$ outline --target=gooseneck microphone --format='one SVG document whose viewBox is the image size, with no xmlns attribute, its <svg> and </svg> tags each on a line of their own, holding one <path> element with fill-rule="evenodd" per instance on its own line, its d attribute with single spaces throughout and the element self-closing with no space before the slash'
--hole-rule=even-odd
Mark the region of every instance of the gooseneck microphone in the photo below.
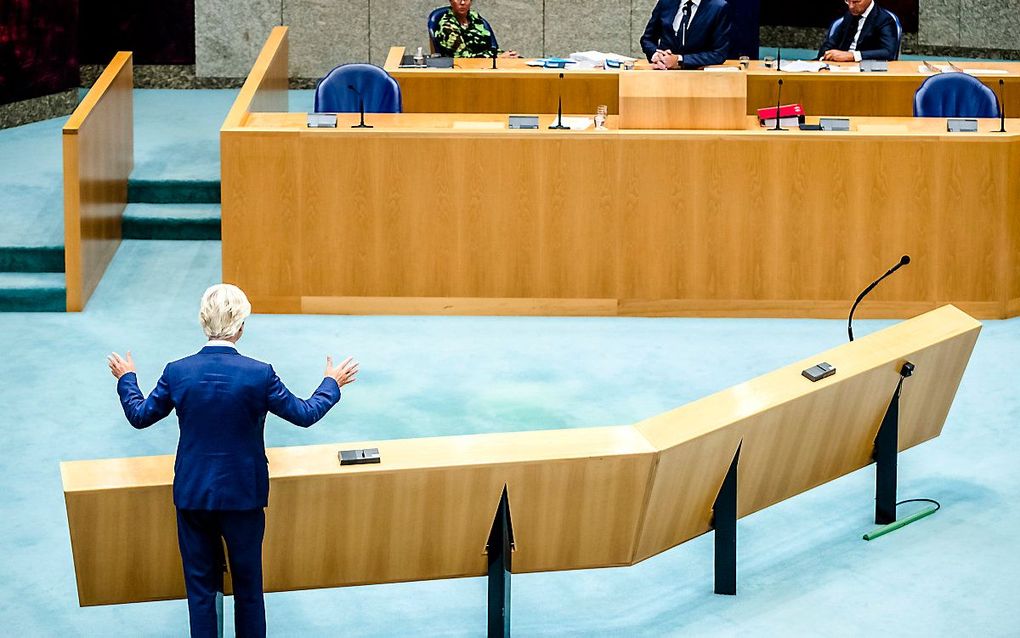
<svg viewBox="0 0 1020 638">
<path fill-rule="evenodd" d="M 365 108 L 364 99 L 360 91 L 358 91 L 352 84 L 348 84 L 348 89 L 356 94 L 359 98 L 360 118 L 360 123 L 356 125 L 352 125 L 351 128 L 373 128 L 375 127 L 365 124 Z"/>
<path fill-rule="evenodd" d="M 1000 78 L 999 81 L 999 97 L 1000 119 L 1000 128 L 999 133 L 1006 133 L 1005 123 L 1006 115 L 1004 92 L 1004 87 L 1005 81 Z"/>
<path fill-rule="evenodd" d="M 498 50 L 495 46 L 491 50 L 492 61 L 492 65 L 491 70 L 497 70 L 497 64 Z"/>
<path fill-rule="evenodd" d="M 559 90 L 558 111 L 557 120 L 549 129 L 556 130 L 567 130 L 569 127 L 563 125 L 562 120 L 562 81 L 564 77 L 564 73 L 559 73 L 559 80 L 558 84 Z"/>
<path fill-rule="evenodd" d="M 891 268 L 877 280 L 872 283 L 859 294 L 850 311 L 848 319 L 848 331 L 849 341 L 854 341 L 852 325 L 853 316 L 856 309 L 863 299 L 867 295 L 883 280 L 891 275 L 900 268 L 909 264 L 911 260 L 907 254 L 901 257 L 898 263 Z"/>
<path fill-rule="evenodd" d="M 778 81 L 776 113 L 775 115 L 776 121 L 775 127 L 770 130 L 777 131 L 783 131 L 787 130 L 781 127 L 781 93 L 784 81 L 780 78 Z"/>
</svg>

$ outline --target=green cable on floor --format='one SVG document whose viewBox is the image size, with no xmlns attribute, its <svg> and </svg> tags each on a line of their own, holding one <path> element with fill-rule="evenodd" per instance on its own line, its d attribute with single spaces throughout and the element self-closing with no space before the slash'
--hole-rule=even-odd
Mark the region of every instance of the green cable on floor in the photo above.
<svg viewBox="0 0 1020 638">
<path fill-rule="evenodd" d="M 928 499 L 909 499 L 896 504 L 898 505 L 910 502 L 926 502 L 933 503 L 933 506 L 917 512 L 909 516 L 873 530 L 863 535 L 863 540 L 870 541 L 897 530 L 905 526 L 931 515 L 940 509 L 940 504 L 934 500 Z"/>
</svg>

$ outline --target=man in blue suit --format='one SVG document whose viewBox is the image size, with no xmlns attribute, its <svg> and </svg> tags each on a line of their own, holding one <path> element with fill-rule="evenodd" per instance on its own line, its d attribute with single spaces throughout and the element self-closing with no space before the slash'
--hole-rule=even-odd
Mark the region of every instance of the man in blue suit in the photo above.
<svg viewBox="0 0 1020 638">
<path fill-rule="evenodd" d="M 730 31 L 731 27 L 728 4 L 723 0 L 658 0 L 641 40 L 641 46 L 648 59 L 656 69 L 692 69 L 721 64 L 727 59 L 730 47 Z"/>
<path fill-rule="evenodd" d="M 827 36 L 818 53 L 819 60 L 842 62 L 859 62 L 863 60 L 881 60 L 888 61 L 897 59 L 899 52 L 899 31 L 895 19 L 891 13 L 882 8 L 872 0 L 844 0 L 848 8 L 839 27 Z"/>
<path fill-rule="evenodd" d="M 140 392 L 130 351 L 124 359 L 114 352 L 108 359 L 127 420 L 137 429 L 148 427 L 176 410 L 181 431 L 174 469 L 173 494 L 189 609 L 191 635 L 195 637 L 218 636 L 217 594 L 223 590 L 223 540 L 226 544 L 234 591 L 236 636 L 266 636 L 262 570 L 262 544 L 265 527 L 264 508 L 268 505 L 269 475 L 264 439 L 265 420 L 268 411 L 298 426 L 307 427 L 317 422 L 340 400 L 340 387 L 355 381 L 358 365 L 349 358 L 336 368 L 328 356 L 324 379 L 307 402 L 290 393 L 270 365 L 238 354 L 236 346 L 252 307 L 242 291 L 233 285 L 221 284 L 210 287 L 202 297 L 199 319 L 209 341 L 198 353 L 167 365 L 154 390 L 146 397 Z"/>
</svg>

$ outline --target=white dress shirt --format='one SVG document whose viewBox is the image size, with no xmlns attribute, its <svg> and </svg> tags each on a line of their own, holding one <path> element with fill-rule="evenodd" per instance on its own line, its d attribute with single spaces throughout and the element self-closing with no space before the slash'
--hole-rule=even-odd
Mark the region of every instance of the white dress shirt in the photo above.
<svg viewBox="0 0 1020 638">
<path fill-rule="evenodd" d="M 236 344 L 232 342 L 224 340 L 217 340 L 213 339 L 208 341 L 205 345 L 205 347 L 229 347 L 236 350 Z"/>
<path fill-rule="evenodd" d="M 686 44 L 685 39 L 685 34 L 680 34 L 683 17 L 683 8 L 687 1 L 688 0 L 681 0 L 678 10 L 672 25 L 674 32 L 679 35 L 683 35 L 684 39 L 683 44 Z M 696 14 L 702 0 L 693 0 L 687 26 L 689 30 L 691 24 Z"/>
<path fill-rule="evenodd" d="M 855 61 L 860 62 L 862 58 L 860 51 L 858 51 L 858 41 L 865 25 L 865 23 L 871 13 L 875 7 L 875 2 L 872 2 L 862 15 L 858 24 L 858 28 L 853 40 L 848 50 L 853 53 Z"/>
</svg>

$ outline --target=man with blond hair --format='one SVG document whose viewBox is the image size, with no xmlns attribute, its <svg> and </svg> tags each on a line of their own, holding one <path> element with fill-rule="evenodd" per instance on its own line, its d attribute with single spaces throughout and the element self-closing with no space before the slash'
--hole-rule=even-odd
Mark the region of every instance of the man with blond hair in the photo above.
<svg viewBox="0 0 1020 638">
<path fill-rule="evenodd" d="M 137 429 L 148 427 L 176 410 L 181 431 L 174 469 L 173 497 L 177 512 L 178 539 L 183 562 L 192 637 L 216 636 L 220 625 L 217 613 L 217 595 L 223 589 L 223 540 L 227 546 L 235 603 L 235 630 L 237 636 L 266 636 L 262 575 L 262 544 L 265 527 L 264 509 L 268 503 L 269 479 L 264 439 L 265 420 L 268 411 L 298 426 L 308 427 L 320 420 L 340 399 L 340 387 L 355 381 L 358 365 L 349 358 L 336 367 L 328 356 L 323 380 L 308 401 L 292 395 L 270 365 L 238 354 L 236 346 L 252 308 L 243 292 L 236 286 L 218 283 L 204 293 L 198 318 L 209 341 L 198 353 L 167 365 L 152 392 L 145 398 L 139 388 L 130 351 L 124 358 L 113 352 L 108 358 L 109 368 L 118 381 L 117 388 L 126 418 Z"/>
</svg>

